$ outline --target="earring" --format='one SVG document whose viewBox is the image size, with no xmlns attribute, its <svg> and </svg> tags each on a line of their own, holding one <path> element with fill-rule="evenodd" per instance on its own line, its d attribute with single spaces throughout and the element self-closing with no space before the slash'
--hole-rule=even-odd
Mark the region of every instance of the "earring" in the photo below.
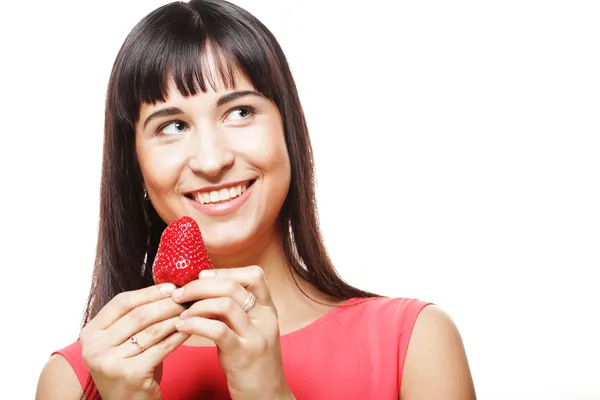
<svg viewBox="0 0 600 400">
<path fill-rule="evenodd" d="M 144 200 L 148 200 L 149 198 L 147 190 L 144 187 L 144 195 L 143 193 Z"/>
</svg>

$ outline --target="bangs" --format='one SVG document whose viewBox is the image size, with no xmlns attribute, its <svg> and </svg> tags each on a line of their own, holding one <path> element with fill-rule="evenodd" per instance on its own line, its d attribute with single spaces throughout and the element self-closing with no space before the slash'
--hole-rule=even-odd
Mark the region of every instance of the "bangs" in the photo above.
<svg viewBox="0 0 600 400">
<path fill-rule="evenodd" d="M 209 87 L 215 90 L 219 87 L 232 90 L 236 85 L 235 78 L 236 72 L 245 77 L 255 89 L 269 99 L 275 100 L 275 73 L 279 69 L 270 63 L 274 60 L 273 54 L 264 41 L 254 27 L 245 24 L 233 14 L 225 15 L 195 8 L 206 7 L 206 4 L 198 5 L 191 3 L 173 3 L 160 8 L 143 19 L 134 29 L 126 40 L 120 52 L 121 65 L 115 65 L 113 78 L 116 90 L 111 93 L 115 116 L 125 121 L 133 127 L 138 119 L 141 104 L 161 102 L 166 100 L 170 83 L 185 97 L 208 91 Z"/>
</svg>

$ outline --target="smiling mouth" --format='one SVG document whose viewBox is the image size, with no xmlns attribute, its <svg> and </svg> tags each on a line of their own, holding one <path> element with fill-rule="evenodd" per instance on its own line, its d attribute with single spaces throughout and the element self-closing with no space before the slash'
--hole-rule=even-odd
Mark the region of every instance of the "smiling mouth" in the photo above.
<svg viewBox="0 0 600 400">
<path fill-rule="evenodd" d="M 257 180 L 251 180 L 243 183 L 211 191 L 201 191 L 185 194 L 185 196 L 202 204 L 215 204 L 227 202 L 240 196 Z"/>
</svg>

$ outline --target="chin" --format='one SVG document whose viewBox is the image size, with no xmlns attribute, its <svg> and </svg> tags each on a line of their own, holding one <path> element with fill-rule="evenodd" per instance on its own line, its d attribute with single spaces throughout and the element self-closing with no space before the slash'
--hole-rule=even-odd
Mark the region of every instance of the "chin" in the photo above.
<svg viewBox="0 0 600 400">
<path fill-rule="evenodd" d="M 255 229 L 241 228 L 234 226 L 238 224 L 226 224 L 222 225 L 216 224 L 201 230 L 203 235 L 204 242 L 208 252 L 212 256 L 227 256 L 242 252 L 251 247 L 257 235 Z"/>
<path fill-rule="evenodd" d="M 207 251 L 216 267 L 222 267 L 226 268 L 247 266 L 259 263 L 261 257 L 266 249 L 270 247 L 280 238 L 274 225 L 270 226 L 252 225 L 246 222 L 245 227 L 234 226 L 238 224 L 233 224 L 229 226 L 212 226 L 206 230 L 206 236 L 204 239 Z"/>
<path fill-rule="evenodd" d="M 250 247 L 250 241 L 246 238 L 240 238 L 237 237 L 233 238 L 222 238 L 215 240 L 205 239 L 205 245 L 208 252 L 212 257 L 219 256 L 217 257 L 229 256 L 239 254 L 243 252 Z"/>
</svg>

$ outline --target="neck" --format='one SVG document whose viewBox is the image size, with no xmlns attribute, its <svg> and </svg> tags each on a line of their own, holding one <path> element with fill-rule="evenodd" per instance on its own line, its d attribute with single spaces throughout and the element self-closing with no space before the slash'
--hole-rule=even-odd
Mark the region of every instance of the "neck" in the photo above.
<svg viewBox="0 0 600 400">
<path fill-rule="evenodd" d="M 305 296 L 309 295 L 312 299 L 324 300 L 322 294 L 315 289 L 313 285 L 303 279 L 293 271 L 285 255 L 283 234 L 279 231 L 274 231 L 260 235 L 260 239 L 253 243 L 249 244 L 242 250 L 229 254 L 211 256 L 213 264 L 218 269 L 243 267 L 253 265 L 258 265 L 263 269 L 272 299 L 280 317 L 280 322 L 285 321 L 287 316 L 295 314 L 298 307 L 314 306 L 314 302 Z"/>
</svg>

